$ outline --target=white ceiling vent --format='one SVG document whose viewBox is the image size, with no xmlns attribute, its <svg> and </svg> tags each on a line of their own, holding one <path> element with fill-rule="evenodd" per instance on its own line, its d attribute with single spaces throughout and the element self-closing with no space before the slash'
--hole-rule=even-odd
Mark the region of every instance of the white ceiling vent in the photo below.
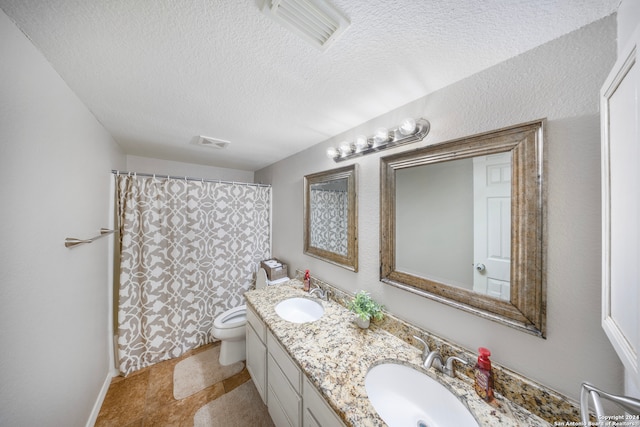
<svg viewBox="0 0 640 427">
<path fill-rule="evenodd" d="M 321 50 L 325 51 L 350 24 L 344 16 L 325 0 L 265 0 L 262 11 L 281 24 L 294 32 Z"/>
<path fill-rule="evenodd" d="M 197 141 L 197 145 L 218 149 L 222 149 L 226 147 L 230 144 L 230 141 L 227 141 L 210 137 L 200 135 Z"/>
</svg>

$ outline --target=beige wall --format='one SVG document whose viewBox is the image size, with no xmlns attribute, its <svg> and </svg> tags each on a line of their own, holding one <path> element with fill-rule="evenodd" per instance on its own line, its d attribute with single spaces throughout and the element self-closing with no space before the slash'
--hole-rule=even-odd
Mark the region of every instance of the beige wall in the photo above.
<svg viewBox="0 0 640 427">
<path fill-rule="evenodd" d="M 113 169 L 244 182 L 253 182 L 253 172 L 125 155 L 109 134 L 69 88 L 47 61 L 4 13 L 0 11 L 0 176 L 5 185 L 1 189 L 2 207 L 0 218 L 0 256 L 2 271 L 0 288 L 0 425 L 54 425 L 79 426 L 91 423 L 114 371 L 112 366 L 110 256 L 112 236 L 89 245 L 68 249 L 62 245 L 66 237 L 88 238 L 97 235 L 100 228 L 111 226 L 109 213 L 111 173 Z"/>
<path fill-rule="evenodd" d="M 474 235 L 473 160 L 469 158 L 419 167 L 396 170 L 396 241 L 396 270 L 473 290 L 474 271 L 471 267 L 474 260 Z M 427 244 L 428 241 L 438 242 L 433 244 Z"/>
<path fill-rule="evenodd" d="M 187 176 L 191 177 L 238 182 L 243 182 L 254 183 L 254 172 L 234 169 L 217 167 L 165 160 L 128 155 L 126 156 L 126 170 L 133 172 L 151 173 L 178 176 Z"/>
<path fill-rule="evenodd" d="M 97 235 L 100 228 L 109 225 L 110 170 L 124 167 L 126 158 L 108 133 L 62 80 L 45 59 L 4 13 L 0 12 L 0 155 L 1 206 L 0 223 L 0 426 L 82 426 L 87 424 L 97 399 L 110 377 L 108 322 L 109 237 L 81 247 L 66 249 L 63 243 L 66 237 L 88 238 Z"/>
<path fill-rule="evenodd" d="M 623 368 L 600 326 L 600 167 L 599 89 L 616 57 L 616 17 L 611 16 L 443 89 L 257 172 L 256 181 L 273 184 L 273 254 L 288 262 L 293 269 L 310 269 L 311 273 L 350 292 L 365 288 L 397 315 L 474 351 L 480 346 L 491 348 L 495 361 L 574 398 L 578 397 L 581 382 L 586 380 L 612 391 L 622 392 Z M 383 284 L 379 280 L 379 153 L 351 160 L 359 164 L 359 273 L 353 273 L 303 254 L 302 219 L 303 175 L 337 167 L 324 153 L 327 147 L 359 133 L 371 134 L 378 125 L 393 126 L 406 116 L 425 116 L 432 124 L 431 132 L 422 143 L 389 150 L 387 154 L 526 122 L 546 117 L 548 212 L 546 220 L 548 238 L 547 289 L 548 293 L 547 340 L 541 339 Z"/>
</svg>

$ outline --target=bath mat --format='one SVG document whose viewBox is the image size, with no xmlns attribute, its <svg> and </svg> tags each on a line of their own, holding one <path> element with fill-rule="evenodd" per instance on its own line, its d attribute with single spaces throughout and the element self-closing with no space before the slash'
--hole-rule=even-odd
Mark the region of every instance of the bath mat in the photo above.
<svg viewBox="0 0 640 427">
<path fill-rule="evenodd" d="M 196 413 L 194 417 L 194 427 L 244 427 L 248 426 L 257 427 L 273 427 L 274 425 L 268 413 L 267 407 L 262 401 L 252 381 L 247 381 L 244 384 L 201 407 Z"/>
<path fill-rule="evenodd" d="M 240 372 L 244 367 L 244 362 L 239 362 L 226 366 L 221 366 L 218 361 L 219 356 L 220 346 L 215 346 L 185 359 L 176 364 L 174 371 L 174 383 L 173 388 L 174 398 L 178 400 L 182 399 L 198 392 L 210 386 L 226 379 Z"/>
</svg>

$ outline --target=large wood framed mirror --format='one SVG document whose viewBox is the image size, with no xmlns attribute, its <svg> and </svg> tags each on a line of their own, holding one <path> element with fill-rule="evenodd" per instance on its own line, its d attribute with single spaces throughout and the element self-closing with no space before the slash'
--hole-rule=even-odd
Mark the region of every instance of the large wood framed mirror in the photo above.
<svg viewBox="0 0 640 427">
<path fill-rule="evenodd" d="M 304 176 L 304 253 L 357 272 L 358 268 L 357 217 L 357 164 Z"/>
<path fill-rule="evenodd" d="M 380 278 L 383 282 L 544 338 L 546 317 L 546 290 L 543 266 L 545 251 L 543 224 L 545 197 L 543 189 L 543 120 L 455 140 L 381 158 L 380 240 L 381 252 Z"/>
</svg>

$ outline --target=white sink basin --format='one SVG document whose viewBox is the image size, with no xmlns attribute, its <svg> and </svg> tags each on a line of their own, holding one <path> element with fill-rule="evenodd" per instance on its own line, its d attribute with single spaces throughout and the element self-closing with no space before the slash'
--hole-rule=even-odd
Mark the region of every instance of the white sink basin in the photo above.
<svg viewBox="0 0 640 427">
<path fill-rule="evenodd" d="M 458 427 L 472 426 L 478 427 L 478 423 L 461 401 L 444 386 L 436 380 L 421 372 L 410 367 L 393 363 L 384 363 L 371 368 L 365 378 L 365 387 L 369 398 L 373 406 L 383 420 L 391 427 L 443 427 L 447 426 Z"/>
<path fill-rule="evenodd" d="M 293 297 L 282 301 L 275 306 L 276 313 L 283 319 L 295 323 L 301 323 L 312 322 L 319 319 L 324 314 L 324 307 L 318 302 L 307 298 Z"/>
</svg>

